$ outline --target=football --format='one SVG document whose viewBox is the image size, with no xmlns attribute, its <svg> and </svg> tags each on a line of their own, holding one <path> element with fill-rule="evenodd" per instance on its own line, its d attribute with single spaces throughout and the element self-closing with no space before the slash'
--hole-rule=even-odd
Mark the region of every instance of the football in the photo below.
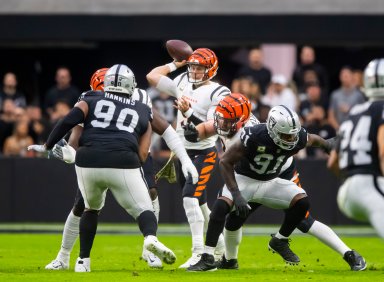
<svg viewBox="0 0 384 282">
<path fill-rule="evenodd" d="M 168 40 L 166 43 L 166 48 L 170 56 L 176 61 L 180 61 L 187 60 L 192 53 L 193 51 L 190 45 L 184 41 L 180 40 Z"/>
</svg>

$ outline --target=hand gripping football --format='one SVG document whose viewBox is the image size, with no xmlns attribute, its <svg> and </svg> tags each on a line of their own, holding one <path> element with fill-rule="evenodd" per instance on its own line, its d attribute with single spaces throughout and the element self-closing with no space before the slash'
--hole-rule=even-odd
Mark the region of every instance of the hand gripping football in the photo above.
<svg viewBox="0 0 384 282">
<path fill-rule="evenodd" d="M 166 48 L 170 56 L 176 61 L 180 62 L 184 60 L 187 60 L 192 53 L 193 51 L 190 45 L 182 40 L 178 40 L 174 39 L 176 40 L 168 40 L 166 43 Z"/>
</svg>

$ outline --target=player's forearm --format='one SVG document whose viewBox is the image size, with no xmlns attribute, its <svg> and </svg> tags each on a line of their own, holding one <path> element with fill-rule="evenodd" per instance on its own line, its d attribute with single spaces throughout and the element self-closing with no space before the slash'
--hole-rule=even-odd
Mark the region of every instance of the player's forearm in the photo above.
<svg viewBox="0 0 384 282">
<path fill-rule="evenodd" d="M 152 130 L 151 127 L 151 125 L 148 121 L 148 126 L 147 130 L 141 137 L 139 143 L 139 157 L 141 162 L 144 163 L 148 156 L 148 152 L 150 147 Z"/>
<path fill-rule="evenodd" d="M 221 159 L 219 163 L 220 169 L 221 174 L 229 191 L 232 193 L 233 193 L 240 190 L 239 189 L 235 178 L 234 171 L 234 164 L 225 159 Z"/>
<path fill-rule="evenodd" d="M 68 145 L 69 145 L 75 149 L 76 150 L 78 149 L 79 145 L 79 140 L 83 131 L 83 127 L 78 125 L 74 127 L 68 141 Z"/>
<path fill-rule="evenodd" d="M 147 80 L 152 87 L 153 85 L 155 88 L 159 81 L 162 76 L 167 76 L 170 72 L 170 68 L 166 65 L 161 65 L 163 66 L 159 66 L 151 70 L 146 76 Z"/>
<path fill-rule="evenodd" d="M 45 145 L 48 150 L 52 149 L 55 144 L 64 137 L 67 132 L 71 129 L 78 124 L 83 122 L 85 117 L 83 112 L 80 108 L 74 107 L 70 112 L 70 113 L 57 123 L 57 124 L 50 134 L 47 141 Z"/>
<path fill-rule="evenodd" d="M 190 160 L 190 159 L 186 151 L 182 141 L 179 137 L 175 130 L 173 129 L 171 125 L 170 124 L 163 134 L 162 137 L 171 151 L 173 151 L 178 158 L 179 158 L 180 162 L 182 162 Z"/>
</svg>

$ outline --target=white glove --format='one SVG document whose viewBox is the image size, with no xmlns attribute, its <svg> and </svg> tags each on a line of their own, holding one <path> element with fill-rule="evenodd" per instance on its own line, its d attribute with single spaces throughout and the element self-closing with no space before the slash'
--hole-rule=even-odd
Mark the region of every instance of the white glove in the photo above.
<svg viewBox="0 0 384 282">
<path fill-rule="evenodd" d="M 75 162 L 76 152 L 76 151 L 74 148 L 67 144 L 67 143 L 63 138 L 62 140 L 63 146 L 62 146 L 56 143 L 52 150 L 52 153 L 54 157 L 67 163 L 71 164 Z"/>
<path fill-rule="evenodd" d="M 193 184 L 195 184 L 198 182 L 199 176 L 198 171 L 197 173 L 196 167 L 195 167 L 190 159 L 187 160 L 189 161 L 184 161 L 182 164 L 182 170 L 185 178 L 187 178 L 189 173 L 191 175 Z"/>
<path fill-rule="evenodd" d="M 43 153 L 47 151 L 46 146 L 44 145 L 39 145 L 36 144 L 28 146 L 28 151 L 35 151 L 41 153 Z"/>
<path fill-rule="evenodd" d="M 63 140 L 62 138 L 61 143 L 65 145 L 59 145 L 59 143 L 55 144 L 55 146 L 53 146 L 52 153 L 52 154 L 55 158 L 65 162 L 68 164 L 72 164 L 75 162 L 76 154 L 76 150 L 72 147 L 68 145 L 67 140 L 66 142 L 64 138 Z"/>
</svg>

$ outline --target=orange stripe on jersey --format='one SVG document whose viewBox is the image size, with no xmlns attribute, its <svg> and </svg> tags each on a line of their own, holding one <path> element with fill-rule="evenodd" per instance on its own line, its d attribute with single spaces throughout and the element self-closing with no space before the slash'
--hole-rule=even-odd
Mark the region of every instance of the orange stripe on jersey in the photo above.
<svg viewBox="0 0 384 282">
<path fill-rule="evenodd" d="M 200 185 L 202 186 L 198 186 L 196 189 L 196 191 L 203 191 L 206 187 L 206 185 Z"/>
<path fill-rule="evenodd" d="M 308 218 L 310 214 L 308 210 L 305 216 L 305 218 Z"/>
<path fill-rule="evenodd" d="M 208 165 L 210 166 L 203 167 L 201 171 L 201 174 L 207 174 L 211 171 L 213 170 L 214 166 L 215 165 Z"/>
<path fill-rule="evenodd" d="M 204 160 L 205 164 L 206 162 L 209 163 L 215 163 L 216 161 L 217 154 L 214 152 L 212 152 L 208 154 L 206 159 Z"/>
<path fill-rule="evenodd" d="M 197 183 L 200 185 L 204 184 L 209 180 L 210 176 L 210 174 L 206 175 L 200 175 L 199 177 L 200 181 Z"/>
<path fill-rule="evenodd" d="M 210 179 L 211 174 L 210 172 L 214 169 L 214 165 L 208 165 L 204 167 L 201 170 L 200 174 L 199 179 L 201 179 L 198 183 L 199 187 L 198 185 L 195 191 L 194 196 L 195 197 L 200 197 L 205 189 L 206 187 L 206 185 L 201 185 L 204 184 Z M 204 163 L 215 163 L 217 154 L 214 152 L 210 152 L 212 153 L 207 154 L 206 159 L 205 157 Z"/>
</svg>

